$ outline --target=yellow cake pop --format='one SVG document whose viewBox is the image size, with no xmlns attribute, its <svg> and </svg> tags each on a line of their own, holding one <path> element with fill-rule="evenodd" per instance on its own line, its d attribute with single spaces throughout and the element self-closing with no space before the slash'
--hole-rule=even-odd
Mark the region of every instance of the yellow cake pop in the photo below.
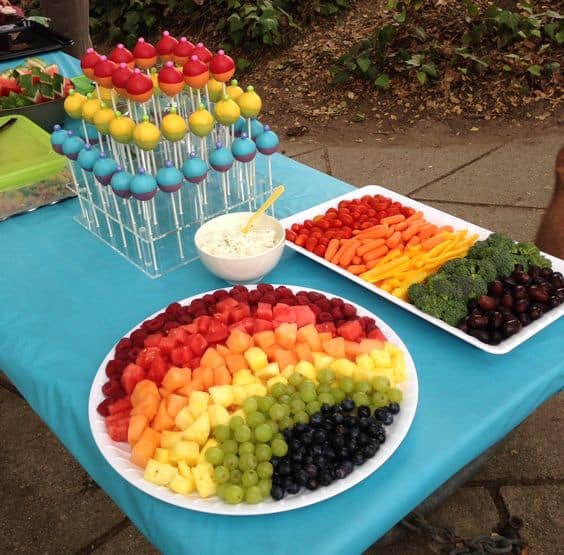
<svg viewBox="0 0 564 555">
<path fill-rule="evenodd" d="M 208 91 L 209 97 L 212 102 L 217 102 L 222 98 L 223 94 L 223 84 L 211 77 L 210 78 L 207 84 Z"/>
<path fill-rule="evenodd" d="M 238 85 L 238 81 L 235 79 L 233 79 L 230 85 L 226 87 L 226 94 L 232 99 L 236 101 L 244 92 L 242 88 Z"/>
<path fill-rule="evenodd" d="M 102 103 L 99 111 L 95 114 L 93 118 L 93 122 L 98 131 L 102 134 L 107 135 L 110 131 L 110 125 L 112 121 L 117 117 L 114 112 L 106 103 Z"/>
<path fill-rule="evenodd" d="M 87 94 L 87 99 L 84 103 L 82 107 L 82 116 L 84 120 L 88 123 L 93 123 L 93 119 L 95 114 L 100 110 L 101 106 L 101 101 L 97 98 L 93 98 L 92 93 Z"/>
<path fill-rule="evenodd" d="M 260 112 L 262 106 L 262 102 L 260 98 L 256 92 L 254 92 L 254 87 L 248 86 L 246 91 L 238 97 L 236 101 L 240 108 L 242 116 L 248 118 L 257 117 Z"/>
<path fill-rule="evenodd" d="M 201 137 L 208 135 L 214 129 L 215 120 L 209 111 L 205 109 L 205 105 L 201 104 L 198 109 L 190 115 L 188 122 L 190 130 L 194 135 Z"/>
<path fill-rule="evenodd" d="M 115 112 L 115 118 L 110 122 L 109 129 L 110 135 L 118 142 L 124 144 L 130 143 L 133 139 L 133 135 L 136 125 L 134 121 L 130 117 L 124 116 L 119 112 Z"/>
<path fill-rule="evenodd" d="M 113 90 L 100 86 L 98 87 L 99 97 L 102 102 L 108 103 L 111 103 L 113 94 Z"/>
<path fill-rule="evenodd" d="M 241 111 L 237 103 L 227 95 L 224 95 L 223 99 L 218 101 L 215 105 L 214 113 L 217 121 L 222 125 L 229 126 L 235 123 L 239 118 L 241 114 Z"/>
<path fill-rule="evenodd" d="M 82 119 L 82 109 L 84 104 L 87 100 L 87 98 L 73 89 L 69 91 L 69 93 L 64 102 L 64 107 L 65 111 L 71 118 L 76 119 Z"/>
<path fill-rule="evenodd" d="M 148 116 L 144 114 L 142 123 L 137 124 L 133 133 L 133 139 L 137 146 L 143 150 L 147 151 L 152 150 L 158 145 L 161 135 L 159 128 L 157 126 L 150 122 Z"/>
<path fill-rule="evenodd" d="M 184 118 L 177 114 L 176 108 L 172 107 L 169 113 L 162 120 L 160 127 L 161 132 L 166 139 L 170 141 L 178 141 L 184 138 L 187 132 L 188 128 L 187 124 Z"/>
</svg>

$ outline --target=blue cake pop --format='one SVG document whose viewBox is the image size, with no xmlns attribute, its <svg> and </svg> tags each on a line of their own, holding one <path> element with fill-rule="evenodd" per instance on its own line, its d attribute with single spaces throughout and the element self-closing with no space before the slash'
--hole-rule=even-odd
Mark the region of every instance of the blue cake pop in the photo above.
<svg viewBox="0 0 564 555">
<path fill-rule="evenodd" d="M 133 178 L 132 174 L 126 171 L 119 165 L 116 170 L 111 179 L 111 187 L 114 193 L 121 198 L 128 199 L 131 195 L 130 185 Z"/>
<path fill-rule="evenodd" d="M 67 132 L 61 128 L 58 124 L 54 126 L 53 131 L 50 139 L 53 150 L 59 154 L 63 155 L 63 150 L 62 146 L 67 137 Z"/>
<path fill-rule="evenodd" d="M 166 163 L 165 167 L 159 169 L 156 176 L 156 180 L 159 188 L 166 193 L 173 193 L 179 190 L 182 186 L 184 178 L 183 174 L 173 165 L 172 161 L 168 160 Z"/>
<path fill-rule="evenodd" d="M 240 137 L 234 140 L 232 144 L 232 152 L 235 158 L 240 162 L 250 162 L 255 158 L 256 154 L 256 146 L 254 142 L 250 139 L 248 137 L 246 133 L 242 133 Z"/>
<path fill-rule="evenodd" d="M 257 119 L 252 117 L 251 122 L 251 137 L 253 140 L 264 131 L 264 127 L 262 123 Z"/>
<path fill-rule="evenodd" d="M 63 143 L 62 148 L 64 154 L 71 160 L 76 161 L 80 152 L 83 148 L 85 144 L 83 140 L 79 137 L 75 135 L 72 131 L 67 131 L 67 137 Z"/>
<path fill-rule="evenodd" d="M 222 172 L 227 172 L 232 167 L 234 160 L 233 156 L 230 150 L 223 146 L 222 142 L 217 142 L 215 150 L 210 153 L 209 159 L 210 165 L 214 170 Z"/>
<path fill-rule="evenodd" d="M 241 116 L 240 116 L 234 125 L 234 133 L 236 137 L 240 137 L 242 133 L 246 131 L 247 129 L 247 120 Z"/>
<path fill-rule="evenodd" d="M 93 172 L 96 178 L 101 185 L 106 186 L 109 184 L 113 175 L 116 171 L 118 166 L 117 162 L 113 158 L 109 158 L 106 153 L 101 152 L 99 158 L 94 164 L 93 168 Z"/>
<path fill-rule="evenodd" d="M 197 156 L 196 152 L 190 152 L 190 158 L 184 162 L 182 169 L 183 174 L 186 180 L 192 183 L 199 183 L 205 179 L 208 171 L 208 168 L 206 164 L 202 159 Z"/>
<path fill-rule="evenodd" d="M 90 144 L 86 144 L 79 154 L 77 160 L 82 169 L 91 172 L 93 169 L 95 162 L 100 158 L 100 152 Z"/>
<path fill-rule="evenodd" d="M 145 168 L 139 168 L 138 173 L 133 178 L 130 183 L 130 188 L 133 195 L 137 200 L 148 201 L 154 197 L 157 191 L 157 180 L 151 175 L 146 173 Z"/>
<path fill-rule="evenodd" d="M 255 141 L 257 148 L 259 152 L 266 155 L 271 155 L 278 151 L 279 145 L 279 138 L 276 133 L 271 130 L 269 125 L 264 125 L 264 132 L 257 136 Z"/>
<path fill-rule="evenodd" d="M 98 131 L 94 125 L 84 122 L 83 126 L 83 119 L 73 119 L 67 118 L 65 121 L 65 125 L 68 129 L 73 131 L 77 135 L 84 140 L 92 144 L 97 144 L 99 141 Z M 84 127 L 86 127 L 86 132 L 85 134 Z"/>
</svg>

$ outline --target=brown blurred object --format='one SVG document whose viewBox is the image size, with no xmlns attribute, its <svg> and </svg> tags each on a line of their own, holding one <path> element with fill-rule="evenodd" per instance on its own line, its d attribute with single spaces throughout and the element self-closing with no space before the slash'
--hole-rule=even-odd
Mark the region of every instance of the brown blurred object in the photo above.
<svg viewBox="0 0 564 555">
<path fill-rule="evenodd" d="M 564 147 L 561 147 L 557 155 L 555 167 L 555 185 L 552 197 L 538 231 L 536 241 L 537 246 L 543 251 L 558 257 L 564 259 Z"/>
<path fill-rule="evenodd" d="M 92 46 L 89 30 L 89 0 L 40 0 L 41 9 L 42 15 L 51 19 L 50 27 L 55 31 L 66 37 L 71 38 L 75 44 L 66 49 L 66 52 L 78 58 L 82 57 L 88 47 Z"/>
</svg>

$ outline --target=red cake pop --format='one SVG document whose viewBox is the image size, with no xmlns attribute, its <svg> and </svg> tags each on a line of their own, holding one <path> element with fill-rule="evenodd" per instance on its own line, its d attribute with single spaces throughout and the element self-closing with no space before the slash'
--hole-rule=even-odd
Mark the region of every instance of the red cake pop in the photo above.
<svg viewBox="0 0 564 555">
<path fill-rule="evenodd" d="M 93 69 L 94 73 L 94 79 L 97 83 L 103 87 L 108 88 L 112 88 L 112 75 L 117 66 L 104 55 L 100 57 Z"/>
<path fill-rule="evenodd" d="M 189 61 L 191 56 L 195 49 L 195 46 L 185 37 L 181 37 L 176 47 L 175 45 L 173 58 L 175 65 L 182 66 Z"/>
<path fill-rule="evenodd" d="M 224 83 L 231 79 L 235 72 L 235 64 L 232 58 L 225 54 L 224 50 L 219 50 L 217 54 L 212 57 L 209 66 L 210 71 L 215 80 Z"/>
<path fill-rule="evenodd" d="M 99 60 L 101 56 L 92 48 L 88 48 L 85 54 L 81 60 L 81 68 L 84 74 L 90 79 L 94 79 L 94 67 Z"/>
<path fill-rule="evenodd" d="M 135 61 L 135 65 L 140 68 L 144 69 L 148 69 L 155 65 L 157 58 L 157 52 L 155 47 L 149 43 L 145 41 L 145 39 L 141 37 L 138 40 L 133 50 L 133 54 Z"/>
<path fill-rule="evenodd" d="M 126 63 L 122 62 L 114 71 L 112 74 L 112 83 L 116 91 L 123 97 L 127 97 L 127 92 L 126 85 L 129 79 L 133 75 L 133 71 Z"/>
<path fill-rule="evenodd" d="M 156 45 L 157 53 L 161 62 L 165 62 L 170 61 L 173 59 L 174 50 L 178 43 L 178 40 L 170 35 L 169 31 L 164 31 L 161 38 Z"/>
<path fill-rule="evenodd" d="M 207 64 L 200 60 L 197 55 L 193 54 L 190 60 L 184 65 L 183 70 L 184 79 L 185 83 L 194 89 L 202 89 L 207 83 L 209 79 L 209 70 Z"/>
<path fill-rule="evenodd" d="M 123 44 L 119 43 L 110 54 L 108 58 L 116 64 L 125 63 L 132 69 L 135 65 L 134 57 L 130 50 L 127 49 Z"/>
<path fill-rule="evenodd" d="M 206 64 L 209 64 L 213 56 L 210 50 L 204 46 L 204 44 L 200 42 L 196 46 L 194 50 L 193 54 L 197 55 L 200 60 Z"/>
<path fill-rule="evenodd" d="M 175 68 L 173 61 L 168 61 L 158 74 L 158 78 L 159 88 L 168 96 L 172 98 L 181 92 L 184 87 L 184 79 L 182 73 Z"/>
<path fill-rule="evenodd" d="M 129 78 L 126 84 L 126 89 L 128 97 L 132 100 L 138 103 L 143 103 L 149 101 L 153 93 L 153 82 L 151 78 L 142 73 L 140 69 L 136 68 L 133 71 L 133 75 Z"/>
</svg>

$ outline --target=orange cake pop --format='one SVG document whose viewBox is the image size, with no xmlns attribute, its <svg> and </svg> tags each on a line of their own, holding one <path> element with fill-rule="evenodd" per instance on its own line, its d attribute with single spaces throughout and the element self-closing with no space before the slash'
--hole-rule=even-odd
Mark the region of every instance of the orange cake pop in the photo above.
<svg viewBox="0 0 564 555">
<path fill-rule="evenodd" d="M 132 69 L 135 65 L 134 57 L 131 51 L 126 48 L 123 44 L 119 43 L 110 54 L 108 58 L 110 60 L 116 64 L 124 63 Z"/>
<path fill-rule="evenodd" d="M 94 80 L 101 86 L 107 88 L 113 88 L 112 75 L 114 71 L 117 67 L 115 63 L 110 60 L 104 55 L 102 55 L 96 64 L 93 69 L 94 73 Z"/>
<path fill-rule="evenodd" d="M 144 69 L 148 69 L 155 65 L 157 60 L 157 53 L 156 48 L 152 45 L 150 43 L 146 42 L 144 38 L 140 37 L 137 42 L 133 50 L 133 54 L 135 61 L 135 65 L 139 68 Z"/>
<path fill-rule="evenodd" d="M 232 58 L 225 54 L 224 50 L 219 50 L 217 54 L 213 56 L 209 64 L 209 68 L 212 75 L 219 82 L 225 83 L 231 79 L 235 72 L 235 64 Z"/>
<path fill-rule="evenodd" d="M 94 67 L 99 60 L 101 56 L 92 48 L 88 48 L 85 54 L 81 60 L 81 68 L 84 74 L 90 79 L 94 79 Z"/>
<path fill-rule="evenodd" d="M 140 69 L 137 68 L 133 70 L 133 75 L 128 80 L 126 84 L 126 89 L 128 97 L 135 102 L 140 103 L 144 103 L 151 99 L 153 92 L 153 82 L 151 78 L 142 73 Z"/>
<path fill-rule="evenodd" d="M 184 65 L 183 70 L 184 80 L 186 84 L 194 89 L 202 89 L 207 83 L 209 79 L 209 70 L 206 64 L 199 59 L 197 55 L 193 54 L 190 60 Z"/>
<path fill-rule="evenodd" d="M 158 73 L 158 84 L 160 89 L 168 96 L 172 98 L 178 94 L 181 93 L 184 87 L 184 79 L 182 73 L 175 68 L 173 61 L 168 61 L 162 69 Z"/>
<path fill-rule="evenodd" d="M 162 38 L 157 42 L 156 47 L 157 53 L 160 61 L 164 63 L 173 59 L 174 51 L 175 48 L 178 43 L 178 40 L 170 35 L 169 31 L 164 31 L 162 34 Z"/>
<path fill-rule="evenodd" d="M 175 46 L 173 54 L 173 60 L 176 65 L 182 66 L 190 60 L 190 57 L 194 51 L 195 47 L 186 37 L 181 37 L 177 45 Z"/>
</svg>

